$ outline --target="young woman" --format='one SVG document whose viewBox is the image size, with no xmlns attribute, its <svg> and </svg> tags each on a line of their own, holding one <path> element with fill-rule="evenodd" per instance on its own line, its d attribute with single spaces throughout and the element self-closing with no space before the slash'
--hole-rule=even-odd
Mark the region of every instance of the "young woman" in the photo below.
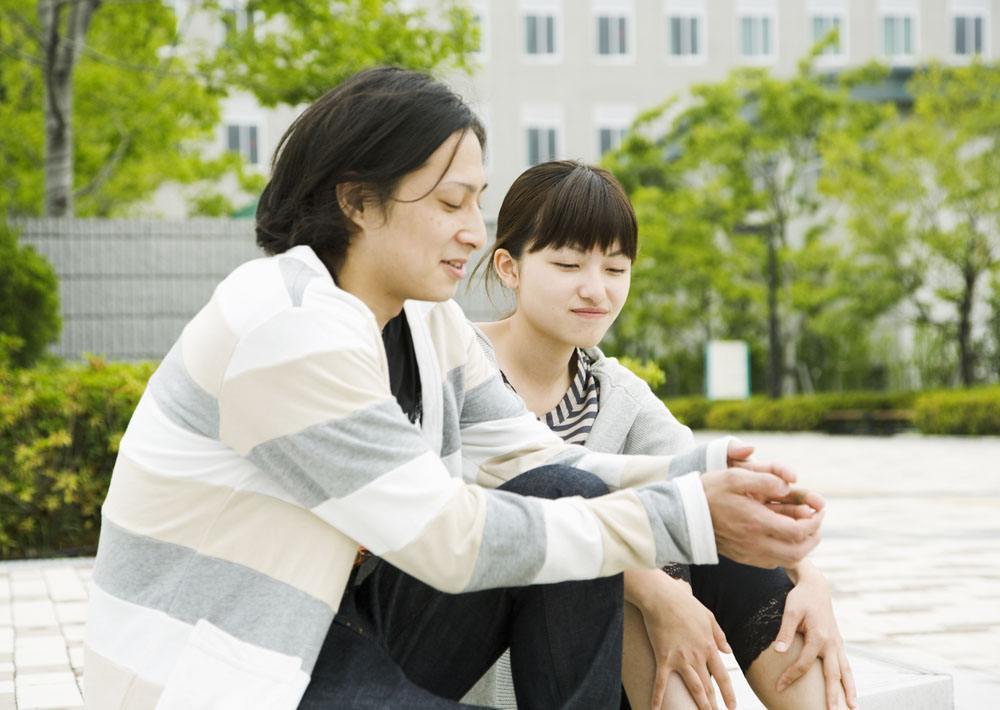
<svg viewBox="0 0 1000 710">
<path fill-rule="evenodd" d="M 618 702 L 623 570 L 677 562 L 710 562 L 718 552 L 768 564 L 794 563 L 816 545 L 821 516 L 796 520 L 765 505 L 790 495 L 788 471 L 744 462 L 742 470 L 704 472 L 705 456 L 613 457 L 566 445 L 539 423 L 505 387 L 451 298 L 485 232 L 477 201 L 484 187 L 482 126 L 451 90 L 423 74 L 382 67 L 359 73 L 308 107 L 284 135 L 257 213 L 257 240 L 269 256 L 243 264 L 221 282 L 154 373 L 122 439 L 106 502 L 88 615 L 85 700 L 90 708 L 449 708 L 510 644 L 524 661 L 525 697 L 537 707 L 563 707 L 585 698 L 596 708 Z M 762 525 L 770 539 L 740 542 L 738 532 L 745 525 Z M 360 546 L 376 557 L 358 568 L 354 563 Z"/>
<path fill-rule="evenodd" d="M 522 397 L 530 410 L 564 440 L 598 451 L 631 454 L 678 454 L 694 446 L 690 430 L 679 423 L 641 380 L 595 347 L 619 314 L 629 292 L 631 266 L 636 257 L 637 227 L 633 210 L 622 188 L 607 171 L 575 162 L 559 161 L 533 166 L 513 183 L 499 212 L 496 243 L 481 264 L 488 264 L 486 279 L 496 279 L 516 296 L 515 310 L 501 321 L 479 324 L 483 349 L 497 362 L 508 385 Z M 734 702 L 731 685 L 718 653 L 732 649 L 752 688 L 769 708 L 832 708 L 855 704 L 854 686 L 824 579 L 807 561 L 784 570 L 750 567 L 722 558 L 719 565 L 675 567 L 666 570 L 635 570 L 624 573 L 626 598 L 623 684 L 634 708 L 715 707 L 709 676 L 714 677 L 728 705 Z"/>
</svg>

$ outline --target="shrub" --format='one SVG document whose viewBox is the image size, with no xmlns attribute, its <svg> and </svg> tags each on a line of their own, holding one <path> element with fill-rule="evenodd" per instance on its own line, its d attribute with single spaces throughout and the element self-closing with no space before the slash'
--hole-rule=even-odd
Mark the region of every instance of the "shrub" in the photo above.
<svg viewBox="0 0 1000 710">
<path fill-rule="evenodd" d="M 749 429 L 765 431 L 808 431 L 817 429 L 823 420 L 825 411 L 823 404 L 814 396 L 787 397 L 779 400 L 755 399 L 748 404 Z"/>
<path fill-rule="evenodd" d="M 736 402 L 714 402 L 705 417 L 705 428 L 724 431 L 736 431 L 750 429 L 750 415 L 752 400 Z"/>
<path fill-rule="evenodd" d="M 914 422 L 921 432 L 932 434 L 1000 435 L 1000 387 L 993 387 L 966 390 L 933 392 L 921 395 L 916 399 Z"/>
<path fill-rule="evenodd" d="M 96 546 L 99 529 L 100 506 L 105 498 L 120 439 L 153 369 L 153 364 L 107 364 L 94 357 L 86 364 L 18 370 L 0 369 L 0 554 L 4 557 L 34 557 L 55 554 L 91 554 Z"/>
<path fill-rule="evenodd" d="M 651 390 L 655 391 L 663 385 L 666 380 L 666 376 L 662 369 L 654 361 L 648 360 L 643 361 L 632 357 L 624 356 L 619 358 L 619 363 L 644 380 Z"/>
<path fill-rule="evenodd" d="M 28 367 L 43 355 L 47 346 L 58 338 L 61 328 L 59 309 L 58 282 L 54 271 L 46 259 L 29 246 L 18 244 L 16 233 L 0 220 L 0 335 L 8 336 L 0 346 L 4 353 L 0 359 L 18 367 Z"/>
<path fill-rule="evenodd" d="M 693 429 L 701 429 L 706 427 L 705 420 L 706 416 L 712 407 L 712 402 L 702 397 L 689 397 L 664 400 L 664 403 L 677 419 L 682 423 Z"/>
</svg>

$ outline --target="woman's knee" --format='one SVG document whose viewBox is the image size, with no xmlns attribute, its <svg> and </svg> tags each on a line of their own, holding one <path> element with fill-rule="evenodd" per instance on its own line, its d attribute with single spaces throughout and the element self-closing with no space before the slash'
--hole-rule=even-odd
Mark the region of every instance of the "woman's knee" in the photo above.
<svg viewBox="0 0 1000 710">
<path fill-rule="evenodd" d="M 506 482 L 500 489 L 522 495 L 550 499 L 575 496 L 590 498 L 598 497 L 609 493 L 609 488 L 600 478 L 589 472 L 569 466 L 557 464 L 551 464 L 532 469 Z"/>
</svg>

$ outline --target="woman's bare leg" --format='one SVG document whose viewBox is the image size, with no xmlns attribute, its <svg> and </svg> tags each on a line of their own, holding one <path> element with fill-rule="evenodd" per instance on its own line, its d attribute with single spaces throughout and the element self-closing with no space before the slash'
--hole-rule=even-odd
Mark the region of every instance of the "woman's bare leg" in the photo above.
<svg viewBox="0 0 1000 710">
<path fill-rule="evenodd" d="M 797 658 L 804 644 L 804 640 L 801 634 L 796 634 L 793 644 L 785 653 L 779 653 L 771 646 L 764 650 L 751 665 L 747 674 L 747 680 L 757 696 L 769 710 L 826 710 L 825 682 L 821 659 L 817 659 L 805 674 L 790 686 L 780 693 L 776 690 L 777 681 L 786 668 Z M 846 699 L 841 687 L 838 693 L 838 707 L 847 708 Z"/>
<path fill-rule="evenodd" d="M 655 664 L 653 652 L 642 615 L 637 607 L 626 602 L 624 606 L 624 624 L 622 682 L 630 704 L 634 710 L 648 710 L 650 707 L 655 674 Z M 696 710 L 697 706 L 679 674 L 671 673 L 668 680 L 665 697 L 662 706 L 662 710 Z"/>
</svg>

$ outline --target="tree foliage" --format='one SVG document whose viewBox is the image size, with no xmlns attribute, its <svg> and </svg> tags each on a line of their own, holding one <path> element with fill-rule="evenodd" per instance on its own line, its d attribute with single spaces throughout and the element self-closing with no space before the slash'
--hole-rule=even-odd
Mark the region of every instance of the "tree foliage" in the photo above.
<svg viewBox="0 0 1000 710">
<path fill-rule="evenodd" d="M 242 176 L 239 159 L 231 154 L 206 159 L 203 148 L 220 120 L 220 92 L 207 84 L 178 47 L 181 40 L 174 11 L 160 2 L 103 3 L 94 12 L 72 76 L 72 197 L 68 214 L 80 216 L 116 216 L 149 197 L 160 184 L 169 181 L 188 183 L 217 179 L 230 171 Z M 0 184 L 10 187 L 0 198 L 0 210 L 17 216 L 42 214 L 45 188 L 45 121 L 42 104 L 47 82 L 45 55 L 54 40 L 42 32 L 35 1 L 29 0 L 0 0 L 0 91 L 4 98 L 0 106 Z"/>
<path fill-rule="evenodd" d="M 58 338 L 61 327 L 57 279 L 51 265 L 31 247 L 19 244 L 16 233 L 0 221 L 0 366 L 27 367 L 36 362 L 44 353 L 47 346 Z"/>
<path fill-rule="evenodd" d="M 843 339 L 840 335 L 860 318 L 859 295 L 838 241 L 829 237 L 833 221 L 819 191 L 828 142 L 841 135 L 857 135 L 878 117 L 850 95 L 850 81 L 839 82 L 814 71 L 812 61 L 823 45 L 819 45 L 790 79 L 776 78 L 763 69 L 737 69 L 723 82 L 693 87 L 687 106 L 671 100 L 640 117 L 620 149 L 607 160 L 634 200 L 640 222 L 641 256 L 636 265 L 634 294 L 615 332 L 619 347 L 636 347 L 636 355 L 662 360 L 670 382 L 673 360 L 700 365 L 702 346 L 710 338 L 737 338 L 750 341 L 755 386 L 764 380 L 772 397 L 788 390 L 856 386 L 863 383 L 844 380 L 844 360 L 865 360 L 864 341 Z M 691 391 L 699 387 L 701 367 L 691 367 L 678 390 Z M 863 299 L 869 311 L 885 310 L 893 298 Z"/>
<path fill-rule="evenodd" d="M 869 272 L 870 279 L 888 288 L 902 288 L 913 310 L 919 343 L 938 343 L 933 351 L 949 374 L 941 384 L 960 382 L 965 386 L 1000 372 L 987 361 L 990 346 L 987 332 L 976 333 L 975 322 L 995 322 L 998 298 L 991 294 L 1000 266 L 1000 66 L 977 63 L 962 67 L 929 66 L 917 72 L 908 87 L 915 100 L 911 114 L 895 112 L 863 141 L 839 140 L 830 153 L 832 166 L 825 188 L 846 203 L 857 259 Z"/>
<path fill-rule="evenodd" d="M 475 48 L 477 37 L 472 15 L 465 4 L 457 0 L 435 3 L 433 12 L 405 4 L 400 0 L 303 0 L 291 3 L 281 0 L 255 0 L 248 5 L 253 20 L 238 23 L 232 14 L 222 13 L 227 26 L 227 40 L 206 66 L 229 85 L 253 93 L 265 107 L 280 104 L 296 105 L 312 101 L 352 74 L 374 65 L 394 65 L 422 71 L 470 70 L 469 55 Z M 207 10 L 223 11 L 225 6 L 217 2 L 206 2 Z"/>
<path fill-rule="evenodd" d="M 403 9 L 398 0 L 303 0 L 293 3 L 258 0 L 249 3 L 250 16 L 259 21 L 237 25 L 231 3 L 208 0 L 166 3 L 155 0 L 86 2 L 93 10 L 88 24 L 69 21 L 81 3 L 59 0 L 0 0 L 0 214 L 27 216 L 43 214 L 46 181 L 52 188 L 70 173 L 72 189 L 64 210 L 49 207 L 48 215 L 113 216 L 130 211 L 166 181 L 192 185 L 190 199 L 193 210 L 218 215 L 233 207 L 212 185 L 231 174 L 245 191 L 259 190 L 263 179 L 247 170 L 237 154 L 208 151 L 220 121 L 222 98 L 235 91 L 251 91 L 264 106 L 312 101 L 354 71 L 383 62 L 424 70 L 468 68 L 466 57 L 476 39 L 470 13 L 458 3 L 440 5 L 433 16 Z M 70 160 L 50 165 L 46 179 L 46 125 L 52 146 L 54 126 L 52 106 L 45 110 L 45 93 L 58 84 L 50 57 L 57 47 L 77 48 L 67 88 L 70 94 L 52 105 L 71 106 L 72 120 L 64 137 L 71 142 Z M 207 39 L 191 32 L 194 23 L 214 31 Z M 225 28 L 225 40 L 220 43 L 214 30 Z"/>
</svg>

